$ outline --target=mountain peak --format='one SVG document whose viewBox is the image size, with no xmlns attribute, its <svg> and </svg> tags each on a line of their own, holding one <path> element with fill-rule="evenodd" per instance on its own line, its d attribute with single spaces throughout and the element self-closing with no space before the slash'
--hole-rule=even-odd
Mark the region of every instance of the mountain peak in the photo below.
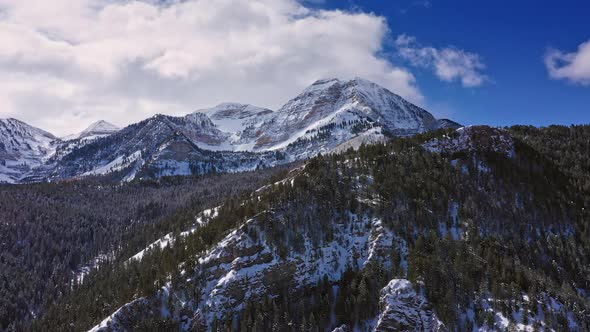
<svg viewBox="0 0 590 332">
<path fill-rule="evenodd" d="M 208 171 L 204 169 L 191 168 L 200 162 L 201 154 L 194 151 L 195 146 L 203 150 L 214 151 L 260 153 L 260 155 L 250 154 L 249 158 L 260 158 L 262 163 L 282 163 L 311 157 L 319 153 L 327 153 L 371 143 L 384 141 L 391 136 L 405 136 L 440 128 L 453 128 L 461 126 L 449 120 L 436 120 L 431 114 L 376 83 L 360 77 L 343 79 L 337 78 L 319 79 L 276 111 L 243 103 L 227 102 L 180 117 L 158 114 L 129 126 L 116 135 L 110 135 L 120 130 L 116 126 L 103 120 L 93 123 L 81 133 L 62 138 L 58 143 L 37 131 L 37 136 L 43 136 L 50 143 L 38 159 L 51 155 L 51 160 L 40 177 L 45 177 L 54 169 L 60 170 L 51 177 L 64 178 L 86 174 L 87 169 L 100 168 L 111 162 L 118 163 L 142 150 L 144 160 L 151 153 L 152 163 L 145 168 L 152 167 L 156 170 L 166 168 L 167 172 L 154 174 L 189 174 Z M 15 124 L 6 126 L 6 133 L 27 132 L 26 128 L 17 131 L 18 120 L 4 120 L 0 124 L 0 130 L 4 122 Z M 238 164 L 226 164 L 218 169 L 231 170 L 246 169 Z M 20 181 L 20 173 L 9 180 Z M 26 148 L 26 135 L 21 135 L 23 144 Z M 173 163 L 177 169 L 169 173 Z M 79 158 L 75 165 L 70 161 Z M 91 145 L 82 151 L 80 147 Z M 49 154 L 53 148 L 56 154 Z M 225 163 L 223 156 L 220 162 Z"/>
<path fill-rule="evenodd" d="M 103 120 L 99 120 L 91 124 L 85 129 L 80 133 L 64 137 L 63 140 L 69 140 L 85 138 L 90 137 L 102 136 L 106 136 L 114 133 L 120 130 L 120 128 L 108 122 Z"/>
<path fill-rule="evenodd" d="M 318 85 L 332 84 L 337 82 L 341 82 L 341 79 L 334 77 L 330 78 L 318 79 L 311 84 L 311 86 Z"/>
<path fill-rule="evenodd" d="M 317 80 L 314 82 L 303 91 L 302 94 L 309 93 L 313 93 L 317 91 L 320 91 L 325 90 L 341 82 L 341 80 L 337 78 L 331 78 L 327 79 L 323 79 Z"/>
<path fill-rule="evenodd" d="M 390 98 L 402 101 L 402 97 L 379 84 L 367 79 L 360 77 L 355 77 L 350 79 L 330 78 L 317 80 L 309 86 L 303 91 L 302 95 L 314 95 L 318 96 L 321 94 L 342 94 L 358 101 L 363 100 L 371 102 L 371 100 L 379 99 L 386 95 Z"/>
<path fill-rule="evenodd" d="M 111 132 L 118 131 L 120 128 L 110 123 L 103 120 L 99 120 L 91 124 L 88 128 L 83 131 L 86 132 L 90 132 L 103 131 Z"/>
<path fill-rule="evenodd" d="M 357 133 L 376 127 L 382 128 L 382 132 L 386 132 L 398 135 L 409 135 L 437 128 L 436 120 L 431 114 L 378 84 L 362 78 L 357 77 L 349 80 L 342 80 L 337 78 L 323 79 L 316 81 L 296 97 L 287 102 L 281 109 L 274 113 L 263 129 L 264 135 L 257 142 L 257 148 L 283 147 L 307 135 L 309 139 L 322 127 L 331 126 L 355 126 L 351 123 L 358 124 L 353 131 L 351 127 L 348 134 Z"/>
<path fill-rule="evenodd" d="M 370 80 L 357 76 L 356 77 L 345 79 L 336 77 L 319 79 L 314 82 L 310 85 L 310 87 L 315 86 L 330 86 L 336 83 L 341 83 L 339 84 L 345 85 L 348 83 L 352 83 L 359 84 L 379 86 L 380 85 Z"/>
<path fill-rule="evenodd" d="M 20 120 L 13 118 L 0 118 L 0 122 L 3 128 L 18 132 L 26 133 L 26 135 L 39 136 L 43 136 L 52 139 L 57 139 L 54 135 L 46 131 L 28 124 Z"/>
</svg>

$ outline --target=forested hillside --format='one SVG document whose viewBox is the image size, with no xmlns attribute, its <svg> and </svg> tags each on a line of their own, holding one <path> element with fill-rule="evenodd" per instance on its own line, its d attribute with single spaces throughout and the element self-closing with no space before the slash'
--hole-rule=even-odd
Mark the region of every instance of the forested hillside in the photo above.
<svg viewBox="0 0 590 332">
<path fill-rule="evenodd" d="M 586 125 L 562 126 L 554 126 L 539 128 L 531 126 L 514 126 L 509 129 L 512 134 L 521 139 L 533 148 L 552 161 L 565 173 L 567 174 L 575 187 L 584 193 L 585 198 L 590 197 L 590 126 Z"/>
<path fill-rule="evenodd" d="M 285 167 L 255 172 L 197 177 L 185 177 L 163 178 L 157 181 L 138 181 L 122 185 L 116 184 L 104 184 L 102 178 L 56 183 L 0 186 L 0 330 L 27 326 L 28 322 L 42 314 L 44 309 L 77 288 L 91 270 L 99 266 L 126 259 L 155 240 L 170 232 L 184 229 L 194 222 L 194 215 L 205 207 L 217 205 L 229 197 L 237 197 L 258 188 L 289 168 Z"/>
<path fill-rule="evenodd" d="M 363 146 L 357 151 L 313 158 L 303 167 L 268 181 L 263 189 L 209 205 L 199 204 L 182 211 L 193 221 L 199 209 L 218 207 L 188 233 L 190 222 L 179 223 L 172 242 L 147 252 L 139 259 L 109 262 L 85 278 L 84 283 L 52 305 L 46 314 L 34 321 L 33 330 L 117 330 L 167 330 L 171 329 L 257 331 L 348 331 L 353 329 L 391 331 L 407 328 L 430 330 L 525 330 L 586 331 L 590 329 L 590 233 L 586 208 L 588 169 L 588 127 L 508 128 L 473 127 L 460 130 L 442 130 L 408 138 L 397 138 L 388 143 Z"/>
</svg>

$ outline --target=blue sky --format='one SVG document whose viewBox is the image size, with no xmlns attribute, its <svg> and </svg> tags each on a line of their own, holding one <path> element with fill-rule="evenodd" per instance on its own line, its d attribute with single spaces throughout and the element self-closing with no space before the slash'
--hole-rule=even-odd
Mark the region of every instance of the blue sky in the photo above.
<svg viewBox="0 0 590 332">
<path fill-rule="evenodd" d="M 366 0 L 84 0 L 0 0 L 0 118 L 14 117 L 61 136 L 81 131 L 95 121 L 104 120 L 123 127 L 158 113 L 180 116 L 224 102 L 242 102 L 276 110 L 316 80 L 329 77 L 350 78 L 358 76 L 375 82 L 430 111 L 438 117 L 447 117 L 465 124 L 485 124 L 496 125 L 529 124 L 536 125 L 590 123 L 590 1 L 512 1 Z"/>
<path fill-rule="evenodd" d="M 580 44 L 590 39 L 590 1 L 560 1 L 471 1 L 465 0 L 443 1 L 363 1 L 327 0 L 318 6 L 325 8 L 353 9 L 370 12 L 386 17 L 393 37 L 403 33 L 416 37 L 421 43 L 438 47 L 453 46 L 479 55 L 486 66 L 484 72 L 490 80 L 478 87 L 466 88 L 455 82 L 441 82 L 431 71 L 419 68 L 411 68 L 417 79 L 417 84 L 435 112 L 468 124 L 482 123 L 496 125 L 527 124 L 537 125 L 590 123 L 590 86 L 550 78 L 543 60 L 548 48 L 555 48 L 568 52 L 574 52 Z M 403 60 L 396 58 L 394 41 L 385 44 L 387 56 L 393 63 L 407 65 Z"/>
</svg>

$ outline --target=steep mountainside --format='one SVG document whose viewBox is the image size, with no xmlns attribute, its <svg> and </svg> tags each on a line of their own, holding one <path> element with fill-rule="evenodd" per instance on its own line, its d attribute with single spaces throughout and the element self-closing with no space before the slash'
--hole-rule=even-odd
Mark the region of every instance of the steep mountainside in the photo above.
<svg viewBox="0 0 590 332">
<path fill-rule="evenodd" d="M 98 271 L 79 289 L 39 322 L 43 327 L 99 330 L 103 331 L 156 328 L 168 330 L 305 331 L 312 329 L 342 331 L 451 330 L 506 330 L 587 331 L 590 327 L 589 273 L 590 245 L 582 194 L 571 185 L 569 176 L 543 154 L 504 130 L 485 127 L 471 127 L 457 131 L 449 130 L 427 133 L 411 138 L 394 138 L 390 143 L 365 146 L 337 155 L 312 158 L 306 165 L 238 200 L 230 199 L 214 209 L 195 216 L 192 225 L 162 239 L 134 259 Z M 96 307 L 97 293 L 106 306 Z"/>
<path fill-rule="evenodd" d="M 234 172 L 266 167 L 312 157 L 320 153 L 330 153 L 358 147 L 363 144 L 383 142 L 394 136 L 406 136 L 440 128 L 454 128 L 459 125 L 449 120 L 437 120 L 428 112 L 412 104 L 377 84 L 359 78 L 351 80 L 330 79 L 317 81 L 275 112 L 247 104 L 227 103 L 180 117 L 158 115 L 120 130 L 116 127 L 104 121 L 99 121 L 80 133 L 57 140 L 51 145 L 50 150 L 55 152 L 50 159 L 49 154 L 26 169 L 21 169 L 17 176 L 4 175 L 6 182 L 31 182 L 101 175 L 109 175 L 110 179 L 127 181 L 137 178 L 150 178 L 171 175 L 195 175 L 213 172 Z"/>
<path fill-rule="evenodd" d="M 51 134 L 39 129 L 18 120 L 12 119 L 0 119 L 0 183 L 5 182 L 17 182 L 23 178 L 30 170 L 40 165 L 55 152 L 55 146 L 51 143 L 58 139 Z"/>
</svg>

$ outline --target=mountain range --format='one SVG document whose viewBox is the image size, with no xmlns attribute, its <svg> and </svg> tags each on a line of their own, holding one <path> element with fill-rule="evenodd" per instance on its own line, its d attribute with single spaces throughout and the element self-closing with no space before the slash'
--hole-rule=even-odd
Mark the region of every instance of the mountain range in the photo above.
<svg viewBox="0 0 590 332">
<path fill-rule="evenodd" d="M 358 78 L 350 80 L 329 79 L 317 81 L 276 111 L 245 104 L 225 103 L 180 117 L 157 115 L 121 129 L 105 121 L 96 122 L 80 133 L 60 138 L 15 119 L 0 119 L 0 182 L 17 183 L 51 181 L 92 176 L 106 176 L 115 181 L 128 181 L 138 178 L 156 178 L 164 176 L 200 174 L 215 172 L 236 172 L 269 167 L 332 152 L 358 147 L 362 144 L 383 141 L 392 136 L 407 136 L 441 128 L 459 128 L 459 124 L 447 119 L 436 120 L 432 114 L 373 82 Z"/>
<path fill-rule="evenodd" d="M 370 81 L 319 80 L 276 111 L 244 104 L 227 103 L 179 117 L 158 115 L 121 129 L 101 121 L 78 134 L 60 138 L 13 119 L 1 120 L 2 180 L 20 185 L 0 185 L 0 331 L 334 331 L 590 331 L 590 231 L 587 207 L 590 203 L 590 126 L 510 127 L 462 126 L 450 120 L 436 120 L 431 114 Z M 168 176 L 206 173 L 202 176 Z"/>
</svg>

